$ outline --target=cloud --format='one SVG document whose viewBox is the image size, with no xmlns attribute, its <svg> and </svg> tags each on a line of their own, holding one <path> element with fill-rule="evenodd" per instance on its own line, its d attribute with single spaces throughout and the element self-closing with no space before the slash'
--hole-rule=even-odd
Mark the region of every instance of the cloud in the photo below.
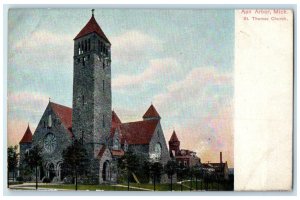
<svg viewBox="0 0 300 200">
<path fill-rule="evenodd" d="M 164 128 L 167 142 L 168 141 L 174 128 L 181 139 L 182 148 L 192 149 L 198 154 L 203 161 L 219 162 L 219 152 L 222 151 L 224 159 L 233 167 L 233 155 L 232 104 L 232 91 L 233 83 L 231 74 L 222 72 L 213 67 L 199 67 L 192 70 L 181 80 L 170 84 L 166 87 L 167 91 L 154 96 L 153 103 L 162 117 L 162 124 Z"/>
<path fill-rule="evenodd" d="M 32 133 L 33 133 L 47 105 L 49 100 L 48 98 L 49 96 L 45 94 L 41 94 L 25 91 L 20 92 L 15 92 L 9 93 L 7 101 L 8 105 L 8 128 L 7 126 L 8 144 L 13 145 L 18 143 L 23 135 L 27 127 L 27 125 L 29 122 Z"/>
<path fill-rule="evenodd" d="M 45 30 L 38 30 L 23 38 L 16 42 L 11 41 L 11 48 L 9 51 L 9 65 L 16 64 L 19 66 L 29 66 L 32 68 L 48 68 L 54 65 L 63 65 L 70 64 L 70 67 L 72 67 L 73 41 L 73 37 L 70 35 L 53 33 L 49 31 Z"/>
<path fill-rule="evenodd" d="M 210 107 L 214 107 L 222 101 L 225 100 L 221 98 L 221 94 L 223 91 L 218 90 L 218 87 L 225 87 L 231 88 L 233 83 L 231 74 L 218 71 L 215 67 L 199 67 L 193 69 L 187 74 L 185 78 L 179 81 L 171 83 L 167 87 L 167 92 L 161 93 L 153 97 L 154 103 L 163 113 L 168 113 L 168 116 L 176 116 L 180 117 L 185 113 L 184 111 L 191 107 L 196 114 L 202 113 Z M 207 107 L 207 103 L 211 104 Z M 225 95 L 226 97 L 226 90 Z"/>
<path fill-rule="evenodd" d="M 7 133 L 8 139 L 7 137 L 8 145 L 8 146 L 13 145 L 19 144 L 19 143 L 23 136 L 25 132 L 28 125 L 28 121 L 26 120 L 18 119 L 14 119 L 12 120 L 8 120 L 7 127 Z M 36 125 L 29 123 L 30 129 L 32 132 L 33 134 L 36 128 Z"/>
<path fill-rule="evenodd" d="M 180 71 L 179 65 L 175 58 L 164 58 L 162 59 L 156 59 L 150 60 L 149 65 L 144 71 L 138 74 L 129 74 L 131 75 L 126 74 L 122 74 L 117 76 L 112 80 L 112 84 L 113 90 L 131 89 L 133 88 L 135 89 L 140 86 L 151 83 L 154 84 L 162 80 L 168 81 L 177 76 L 181 74 L 177 73 Z"/>
<path fill-rule="evenodd" d="M 9 93 L 8 96 L 8 113 L 15 111 L 25 112 L 32 113 L 39 113 L 42 112 L 36 108 L 45 108 L 49 100 L 49 96 L 45 94 L 42 94 L 24 91 L 25 92 L 19 92 Z"/>
<path fill-rule="evenodd" d="M 152 54 L 153 52 L 162 51 L 163 47 L 163 43 L 158 39 L 154 37 L 140 31 L 136 30 L 130 30 L 118 36 L 112 37 L 110 39 L 113 45 L 112 52 L 113 61 L 114 60 L 119 60 L 123 62 L 130 62 L 134 61 L 135 62 L 139 59 L 143 58 L 148 55 Z"/>
</svg>

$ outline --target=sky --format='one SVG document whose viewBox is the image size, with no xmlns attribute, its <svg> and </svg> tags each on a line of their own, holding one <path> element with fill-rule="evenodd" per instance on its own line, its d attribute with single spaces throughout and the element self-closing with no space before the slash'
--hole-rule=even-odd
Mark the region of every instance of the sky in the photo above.
<svg viewBox="0 0 300 200">
<path fill-rule="evenodd" d="M 156 108 L 162 118 L 161 123 L 167 143 L 174 129 L 181 143 L 181 148 L 194 150 L 203 162 L 219 162 L 219 152 L 223 151 L 223 161 L 227 161 L 230 167 L 234 167 L 233 134 L 233 76 L 234 54 L 234 10 L 168 9 L 95 9 L 95 17 L 98 23 L 112 44 L 111 50 L 112 58 L 112 107 L 123 122 L 141 120 L 144 113 L 152 103 Z M 90 19 L 91 15 L 90 9 L 10 9 L 8 19 L 8 56 L 7 79 L 8 122 L 7 127 L 8 145 L 18 144 L 29 124 L 33 133 L 49 101 L 72 107 L 73 61 L 73 39 Z"/>
</svg>

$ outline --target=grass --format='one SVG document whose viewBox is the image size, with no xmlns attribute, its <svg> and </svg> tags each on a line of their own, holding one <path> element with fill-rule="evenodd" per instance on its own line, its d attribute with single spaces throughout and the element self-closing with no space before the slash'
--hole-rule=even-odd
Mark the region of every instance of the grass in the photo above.
<svg viewBox="0 0 300 200">
<path fill-rule="evenodd" d="M 109 191 L 127 191 L 127 186 L 126 184 L 114 185 L 83 185 L 79 184 L 78 186 L 78 190 L 85 191 L 94 191 L 98 190 Z M 202 186 L 200 181 L 198 181 L 197 184 L 197 191 L 201 191 L 205 190 L 212 191 L 219 191 L 217 190 L 224 191 L 233 190 L 233 186 L 230 190 L 230 185 L 226 184 L 211 183 L 208 184 L 208 188 L 206 190 L 206 184 L 202 183 Z M 56 189 L 75 190 L 75 185 L 73 184 L 45 184 L 43 185 L 39 185 L 38 188 Z M 153 184 L 148 183 L 146 184 L 130 183 L 130 191 L 143 191 L 148 190 L 153 191 L 154 187 L 153 188 Z M 178 183 L 173 183 L 172 187 L 173 191 L 190 191 L 190 181 L 185 181 L 182 185 Z M 156 191 L 170 191 L 170 185 L 171 184 L 168 183 L 164 184 L 156 184 Z M 196 191 L 196 182 L 192 180 L 192 191 Z"/>
<path fill-rule="evenodd" d="M 127 191 L 127 187 L 123 187 L 110 185 L 78 185 L 77 189 L 87 191 L 85 190 L 94 191 L 98 190 L 111 191 Z M 75 185 L 73 184 L 68 184 L 54 185 L 50 184 L 48 185 L 42 185 L 38 187 L 41 188 L 58 189 L 75 190 Z M 132 189 L 131 187 L 130 191 L 141 191 L 143 190 L 136 189 Z"/>
</svg>

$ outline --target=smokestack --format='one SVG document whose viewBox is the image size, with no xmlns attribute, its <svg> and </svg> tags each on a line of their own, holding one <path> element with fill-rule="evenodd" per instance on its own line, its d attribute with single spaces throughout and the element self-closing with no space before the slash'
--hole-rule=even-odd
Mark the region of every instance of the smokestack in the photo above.
<svg viewBox="0 0 300 200">
<path fill-rule="evenodd" d="M 222 163 L 222 152 L 220 152 L 220 163 Z"/>
</svg>

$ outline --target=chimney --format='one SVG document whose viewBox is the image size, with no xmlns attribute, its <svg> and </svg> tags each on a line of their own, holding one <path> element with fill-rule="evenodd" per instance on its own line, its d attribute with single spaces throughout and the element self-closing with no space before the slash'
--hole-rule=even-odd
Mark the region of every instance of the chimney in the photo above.
<svg viewBox="0 0 300 200">
<path fill-rule="evenodd" d="M 222 163 L 222 152 L 220 152 L 220 163 Z"/>
</svg>

